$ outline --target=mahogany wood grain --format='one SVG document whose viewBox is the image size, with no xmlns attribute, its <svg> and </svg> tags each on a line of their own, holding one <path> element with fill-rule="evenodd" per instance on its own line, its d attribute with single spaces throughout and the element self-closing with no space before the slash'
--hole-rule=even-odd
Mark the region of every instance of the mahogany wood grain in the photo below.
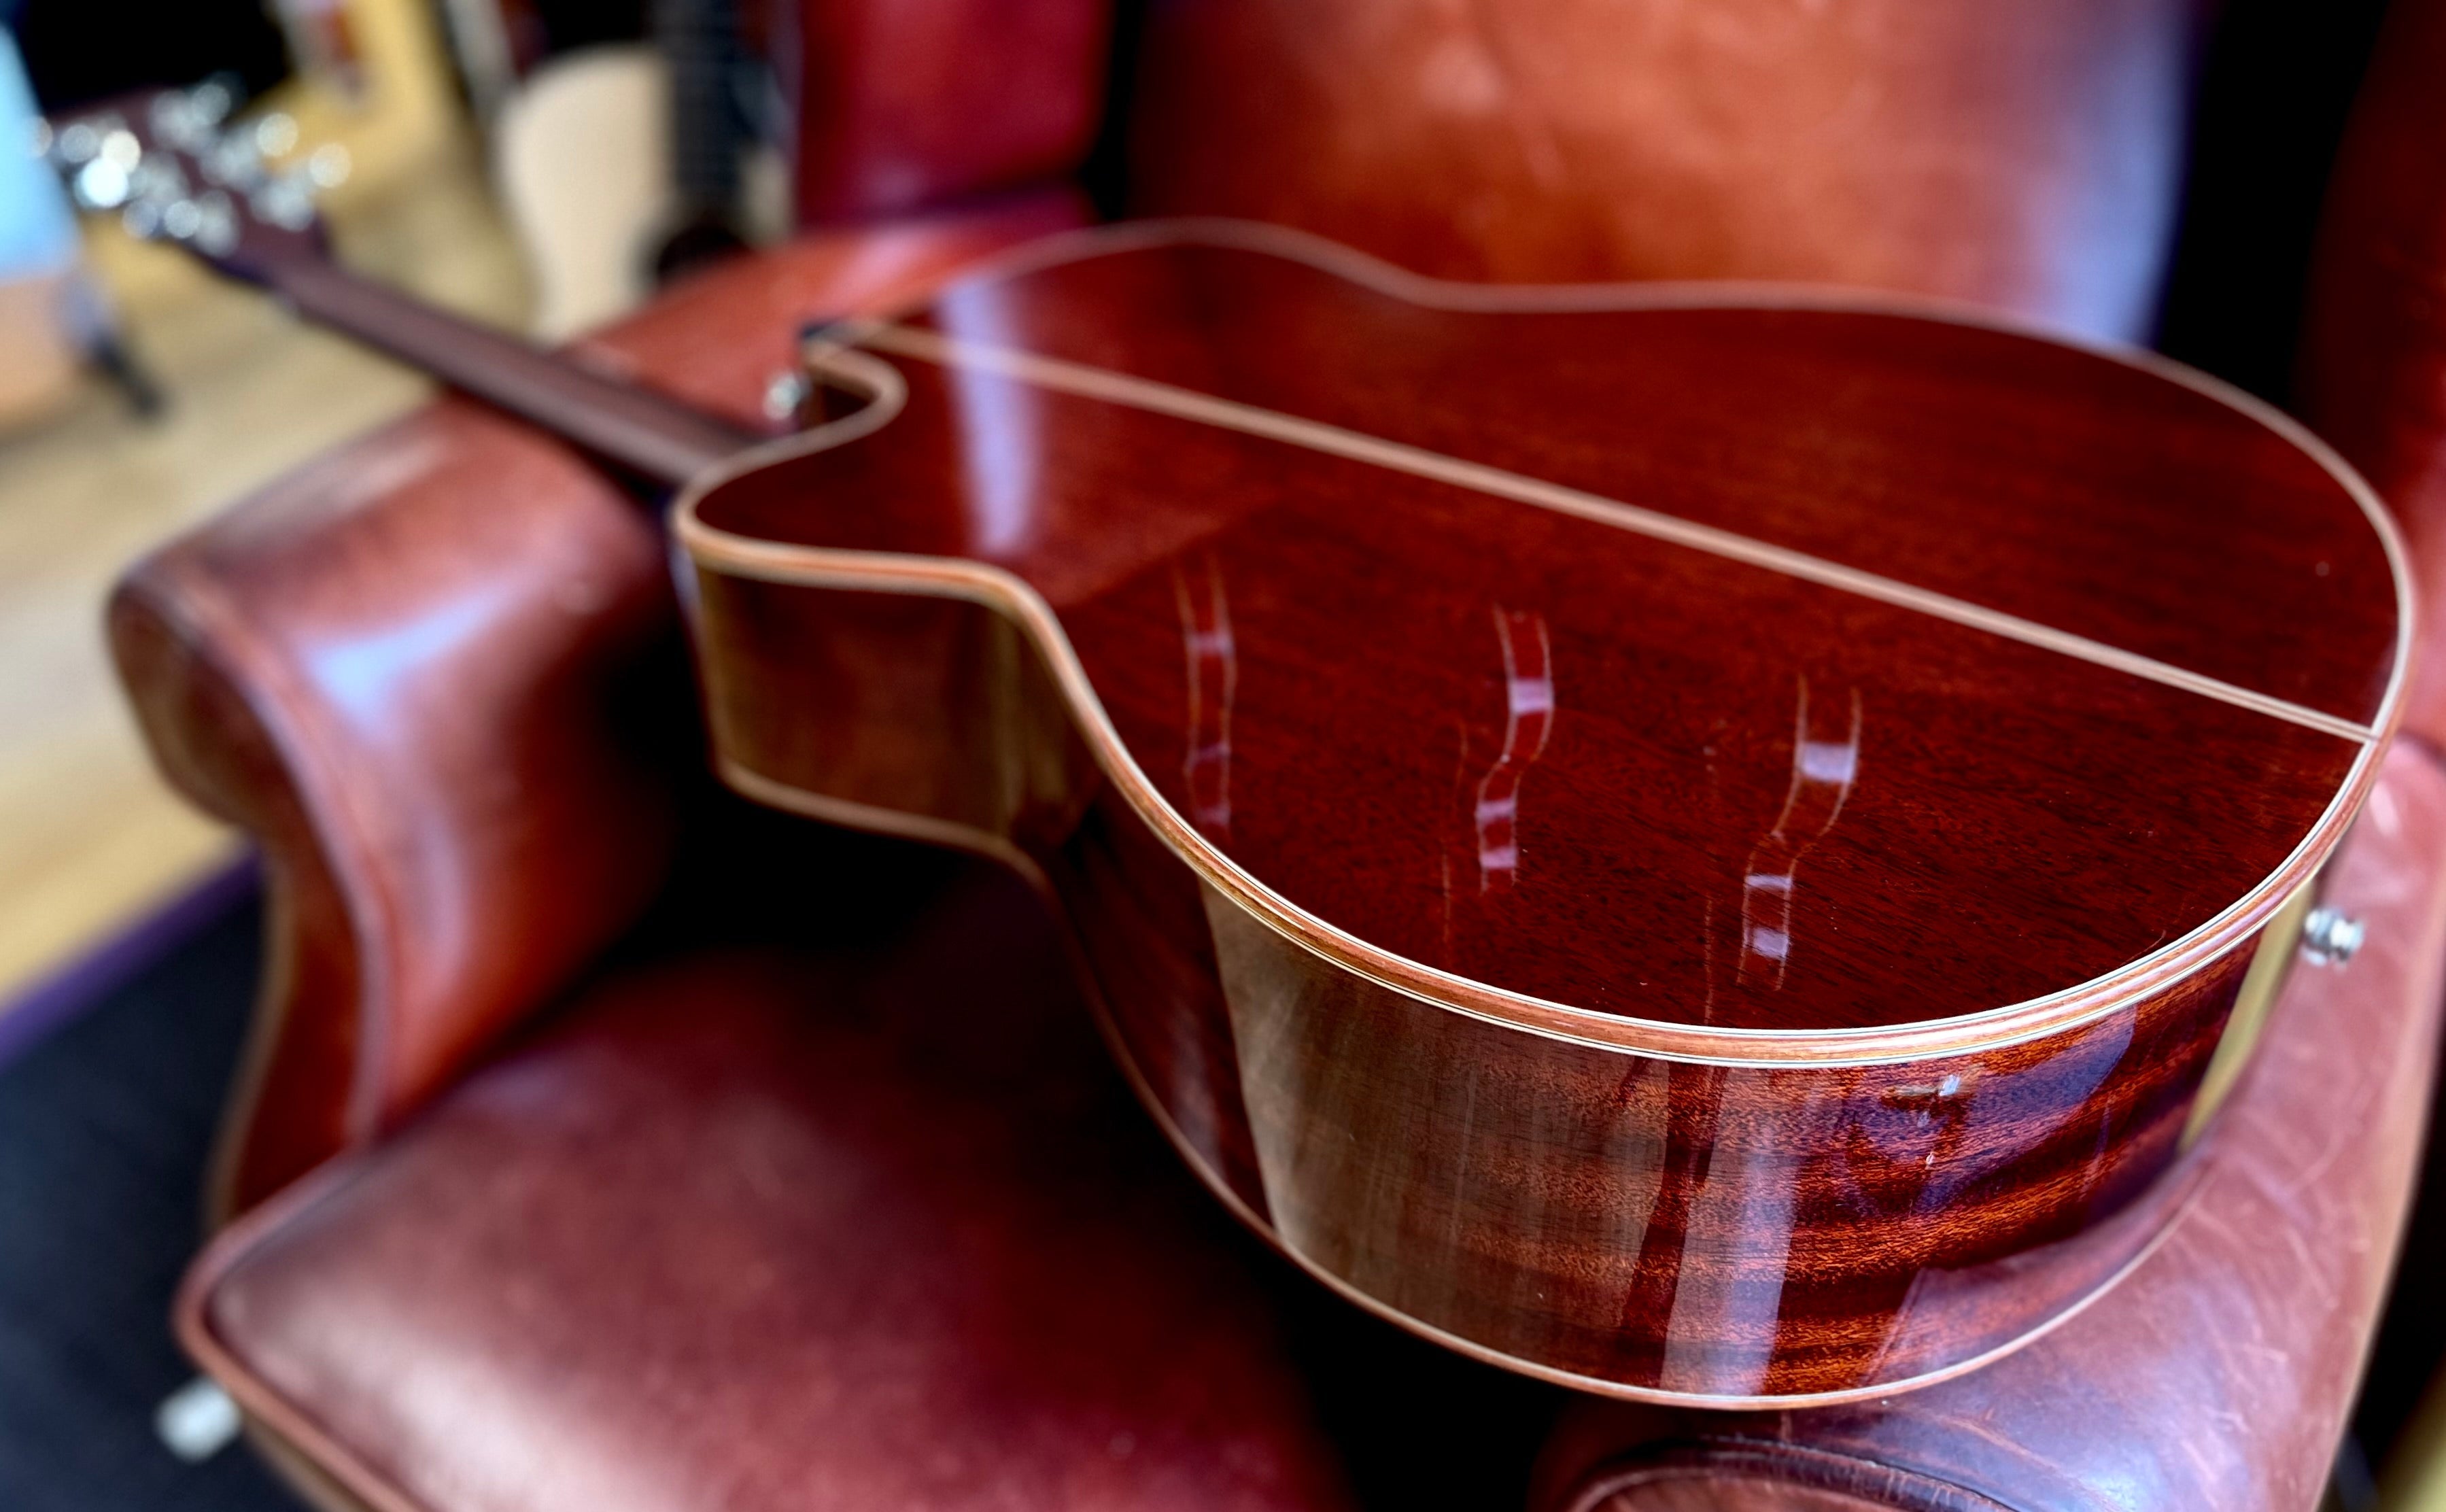
<svg viewBox="0 0 2446 1512">
<path fill-rule="evenodd" d="M 830 429 L 736 464 L 685 497 L 677 532 L 697 565 L 694 621 L 716 754 L 743 791 L 809 814 L 988 850 L 1041 879 L 1064 906 L 1119 1048 L 1194 1162 L 1291 1256 L 1355 1297 L 1469 1351 L 1600 1391 L 1723 1401 L 1847 1396 L 1932 1380 L 2025 1338 L 2133 1264 L 2189 1192 L 2182 1133 L 2263 924 L 2312 877 L 2367 786 L 2393 717 L 2406 617 L 2393 536 L 2363 489 L 2297 429 L 2199 379 L 1932 312 L 1895 312 L 1794 295 L 1474 291 L 1415 279 L 1278 234 L 1211 225 L 1101 234 L 1014 260 L 891 321 L 838 327 L 816 360 L 876 402 Z"/>
<path fill-rule="evenodd" d="M 1550 1443 L 1528 1503 L 1533 1512 L 1677 1512 L 1688 1506 L 1813 1507 L 1842 1490 L 1916 1512 L 2008 1507 L 2017 1512 L 2091 1512 L 2098 1507 L 2303 1512 L 2321 1503 L 2385 1295 L 2428 1125 L 2446 937 L 2446 775 L 2423 742 L 2397 747 L 2362 819 L 2330 865 L 2328 898 L 2365 925 L 2368 942 L 2346 963 L 2305 961 L 2292 970 L 2270 1011 L 2262 1051 L 2236 1090 L 2197 1201 L 2124 1284 L 2033 1345 L 1994 1366 L 1894 1400 L 1778 1413 L 1684 1412 L 1590 1401 L 1571 1408 Z"/>
</svg>

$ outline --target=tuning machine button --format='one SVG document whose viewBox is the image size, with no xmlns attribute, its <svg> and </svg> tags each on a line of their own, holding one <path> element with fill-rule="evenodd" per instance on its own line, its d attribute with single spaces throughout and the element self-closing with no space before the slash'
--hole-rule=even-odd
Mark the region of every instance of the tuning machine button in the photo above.
<svg viewBox="0 0 2446 1512">
<path fill-rule="evenodd" d="M 145 156 L 140 140 L 117 114 L 107 114 L 86 121 L 73 123 L 58 131 L 49 147 L 54 161 L 68 171 L 72 195 L 82 208 L 100 211 L 116 210 L 128 201 L 135 190 L 135 177 Z"/>
<path fill-rule="evenodd" d="M 303 231 L 311 224 L 315 214 L 315 192 L 310 178 L 301 170 L 293 170 L 270 179 L 249 195 L 250 203 L 260 219 L 291 231 Z"/>
<path fill-rule="evenodd" d="M 195 245 L 211 256 L 225 256 L 236 249 L 239 238 L 239 227 L 235 204 L 228 193 L 214 188 L 197 198 L 198 222 L 194 236 Z"/>
<path fill-rule="evenodd" d="M 67 168 L 76 168 L 91 161 L 100 152 L 101 133 L 92 123 L 77 121 L 61 127 L 49 140 L 48 150 L 56 161 Z"/>
</svg>

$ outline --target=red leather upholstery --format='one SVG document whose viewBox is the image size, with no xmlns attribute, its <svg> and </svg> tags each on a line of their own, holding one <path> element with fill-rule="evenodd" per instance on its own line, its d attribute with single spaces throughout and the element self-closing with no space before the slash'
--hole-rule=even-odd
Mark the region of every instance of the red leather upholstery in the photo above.
<svg viewBox="0 0 2446 1512">
<path fill-rule="evenodd" d="M 185 1340 L 258 1420 L 378 1508 L 1134 1506 L 1342 1507 L 1348 1493 L 1247 1254 L 1128 1105 L 1094 1040 L 1044 920 L 1010 879 L 965 862 L 932 892 L 868 876 L 875 843 L 785 858 L 781 870 L 887 897 L 879 917 L 839 920 L 838 904 L 782 910 L 846 946 L 693 947 L 619 971 L 577 995 L 537 1043 L 467 1081 L 384 1144 L 329 1167 L 226 1232 L 193 1274 L 180 1309 Z M 2213 1140 L 2217 1167 L 2171 1241 L 2090 1311 L 2005 1361 L 1883 1405 L 1755 1417 L 1583 1406 L 1552 1444 L 1532 1506 L 1631 1512 L 1684 1507 L 2093 1508 L 2103 1486 L 2144 1507 L 2303 1508 L 2314 1502 L 2382 1289 L 2425 1113 L 2446 940 L 2446 774 L 2425 751 L 2399 750 L 2330 879 L 2330 898 L 2369 925 L 2369 942 L 2347 967 L 2300 966 Z M 1462 1423 L 1506 1384 L 1464 1370 L 1452 1378 Z"/>
<path fill-rule="evenodd" d="M 461 1061 L 607 945 L 652 895 L 671 839 L 670 780 L 615 707 L 624 677 L 673 626 L 654 529 L 583 462 L 472 406 L 437 406 L 328 455 L 140 566 L 112 602 L 112 642 L 157 755 L 184 792 L 257 835 L 270 866 L 276 973 L 267 983 L 273 1039 L 257 1041 L 250 1072 L 254 1117 L 222 1178 L 242 1207 L 343 1144 L 362 1143 L 446 1081 Z M 668 684 L 643 714 L 686 715 Z M 503 496 L 535 501 L 532 508 L 501 510 Z"/>
<path fill-rule="evenodd" d="M 1552 1447 L 1536 1506 L 1561 1512 L 1664 1512 L 1677 1508 L 1876 1505 L 1940 1511 L 2087 1512 L 2103 1506 L 2253 1512 L 2300 1512 L 2318 1504 L 2386 1288 L 2426 1125 L 2446 965 L 2446 771 L 2424 748 L 2398 748 L 2361 819 L 2329 868 L 2324 898 L 2367 925 L 2367 942 L 2345 967 L 2298 964 L 2272 1011 L 2257 1057 L 2211 1132 L 2214 1163 L 2201 1196 L 2168 1241 L 2103 1299 L 2024 1350 L 1966 1375 L 1881 1404 L 1777 1414 L 1669 1414 L 1590 1405 L 1565 1425 Z"/>
<path fill-rule="evenodd" d="M 256 1417 L 370 1506 L 474 1512 L 642 1512 L 650 1509 L 1341 1509 L 1352 1503 L 1239 1236 L 1180 1168 L 1113 1072 L 1036 902 L 1008 876 L 972 862 L 866 921 L 866 942 L 824 948 L 698 948 L 619 973 L 582 992 L 539 1042 L 475 1076 L 381 1147 L 331 1166 L 224 1234 L 193 1274 L 179 1314 L 187 1343 Z M 811 870 L 853 862 L 871 846 L 798 853 Z M 836 889 L 913 890 L 848 877 Z"/>
<path fill-rule="evenodd" d="M 699 758 L 662 542 L 645 514 L 564 447 L 455 401 L 424 411 L 330 453 L 132 568 L 111 606 L 112 645 L 154 751 L 182 791 L 257 834 L 272 867 L 276 970 L 223 1176 L 225 1204 L 242 1210 L 338 1148 L 367 1142 L 448 1082 L 471 1055 L 562 984 L 632 920 L 661 880 L 675 771 Z M 799 322 L 886 300 L 951 266 L 1076 221 L 1077 200 L 1060 192 L 954 217 L 816 239 L 708 277 L 591 345 L 600 360 L 650 364 L 658 381 L 701 403 L 752 418 L 768 377 L 789 361 Z"/>
<path fill-rule="evenodd" d="M 1126 144 L 1133 213 L 1239 215 L 1311 228 L 1424 273 L 1517 282 L 1623 278 L 1745 278 L 1834 282 L 1973 300 L 2095 334 L 2138 340 L 2148 333 L 2173 232 L 2202 8 L 2189 0 L 1886 0 L 1797 9 L 1775 0 L 1670 6 L 1512 0 L 1498 6 L 1380 0 L 1151 0 L 1142 51 L 1122 61 L 1136 104 Z M 1101 116 L 1110 14 L 1105 0 L 807 1 L 780 50 L 795 81 L 798 211 L 809 224 L 897 211 L 1065 174 L 1080 166 Z"/>
<path fill-rule="evenodd" d="M 988 885 L 927 905 L 931 933 L 859 948 L 668 953 L 649 966 L 603 962 L 665 871 L 668 755 L 620 712 L 673 694 L 648 672 L 668 614 L 654 546 L 608 489 L 555 448 L 450 405 L 343 452 L 140 568 L 115 612 L 116 641 L 158 750 L 188 787 L 265 836 L 287 931 L 235 1195 L 243 1207 L 346 1144 L 356 1153 L 252 1216 L 216 1245 L 186 1294 L 187 1340 L 264 1423 L 359 1497 L 385 1507 L 915 1505 L 1336 1505 L 1345 1494 L 1270 1316 L 1230 1244 L 1052 1013 L 1047 963 Z M 2186 0 L 1669 7 L 1155 0 L 1135 147 L 1139 204 L 1293 219 L 1431 271 L 1511 277 L 1738 275 L 1833 279 L 1975 298 L 2097 332 L 2137 332 L 2167 242 L 2193 9 Z M 2266 1064 L 2229 1112 L 2236 1151 L 2204 1208 L 2122 1291 L 2020 1357 L 1884 1408 L 1749 1419 L 1588 1410 L 1547 1459 L 1545 1501 L 1619 1506 L 2301 1505 L 2326 1458 L 2392 1240 L 2435 1021 L 2440 778 L 2406 753 L 2386 788 L 2403 828 L 2355 836 L 2346 878 L 2375 926 L 2364 955 L 2277 1022 Z M 858 216 L 1065 172 L 1095 121 L 1101 5 L 888 5 L 811 0 L 801 204 L 818 216 Z M 1077 217 L 1062 197 L 936 225 L 834 236 L 685 290 L 594 349 L 707 404 L 748 415 L 800 319 L 880 298 L 978 251 Z M 2429 350 L 2388 326 L 2437 259 L 2414 260 L 2366 315 L 2333 314 L 2336 373 L 2400 344 L 2385 404 L 2421 395 Z M 588 971 L 599 973 L 534 1045 L 461 1084 L 480 1048 Z M 2428 130 L 2418 69 L 2393 76 L 2393 132 Z M 2434 392 L 2400 434 L 2408 479 L 2435 454 Z M 350 703 L 348 669 L 388 666 L 405 699 Z M 899 1016 L 931 992 L 970 1011 L 957 1030 Z M 2354 277 L 2343 188 L 2329 281 Z M 1481 1375 L 1452 1392 L 1464 1421 L 1503 1384 Z"/>
<path fill-rule="evenodd" d="M 1422 273 L 1515 281 L 1666 278 L 1792 279 L 1853 284 L 1976 300 L 2102 336 L 2145 337 L 2166 259 L 2180 179 L 2192 60 L 2203 9 L 2189 0 L 1853 0 L 1828 6 L 1738 0 L 1684 5 L 1508 0 L 1499 5 L 1386 0 L 1154 0 L 1132 144 L 1132 193 L 1141 213 L 1221 213 L 1292 223 L 1361 246 Z"/>
<path fill-rule="evenodd" d="M 2446 95 L 2437 85 L 2446 63 L 2446 5 L 2435 0 L 2400 0 L 2391 8 L 2332 179 L 2309 294 L 2297 396 L 2305 418 L 2370 480 L 2405 526 L 2428 605 L 2445 603 L 2446 584 L 2446 305 L 2438 282 L 2446 273 L 2446 178 L 2437 168 L 2446 147 Z M 2446 658 L 2433 653 L 2418 662 L 2407 723 L 2434 741 L 2446 741 Z"/>
<path fill-rule="evenodd" d="M 1110 7 L 1106 0 L 807 0 L 779 9 L 795 34 L 779 39 L 778 53 L 797 125 L 793 203 L 803 225 L 905 211 L 960 197 L 1064 177 L 1084 159 L 1102 111 Z"/>
</svg>

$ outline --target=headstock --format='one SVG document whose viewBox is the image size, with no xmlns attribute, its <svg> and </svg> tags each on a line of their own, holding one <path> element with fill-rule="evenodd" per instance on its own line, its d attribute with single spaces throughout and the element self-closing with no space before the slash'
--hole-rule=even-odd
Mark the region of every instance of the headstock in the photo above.
<svg viewBox="0 0 2446 1512">
<path fill-rule="evenodd" d="M 319 193 L 338 182 L 348 170 L 344 149 L 326 146 L 292 163 L 297 127 L 285 114 L 232 119 L 238 101 L 233 86 L 215 79 L 187 89 L 162 91 L 58 123 L 49 134 L 46 154 L 66 179 L 77 205 L 93 213 L 115 214 L 127 233 L 141 239 L 176 242 L 227 273 L 260 283 L 284 262 L 323 256 L 323 236 L 314 203 Z"/>
</svg>

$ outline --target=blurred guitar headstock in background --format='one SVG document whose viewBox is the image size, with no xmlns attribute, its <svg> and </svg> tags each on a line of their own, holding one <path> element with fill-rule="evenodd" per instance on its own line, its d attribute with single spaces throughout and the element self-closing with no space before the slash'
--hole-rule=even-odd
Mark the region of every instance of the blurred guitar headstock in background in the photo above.
<svg viewBox="0 0 2446 1512">
<path fill-rule="evenodd" d="M 346 147 L 330 142 L 298 155 L 298 126 L 288 114 L 276 110 L 243 118 L 233 82 L 214 78 L 193 87 L 136 96 L 52 124 L 44 150 L 66 180 L 79 208 L 113 217 L 132 237 L 179 244 L 230 274 L 260 283 L 278 262 L 323 255 L 325 238 L 316 212 L 317 196 L 345 180 L 351 167 Z"/>
</svg>

